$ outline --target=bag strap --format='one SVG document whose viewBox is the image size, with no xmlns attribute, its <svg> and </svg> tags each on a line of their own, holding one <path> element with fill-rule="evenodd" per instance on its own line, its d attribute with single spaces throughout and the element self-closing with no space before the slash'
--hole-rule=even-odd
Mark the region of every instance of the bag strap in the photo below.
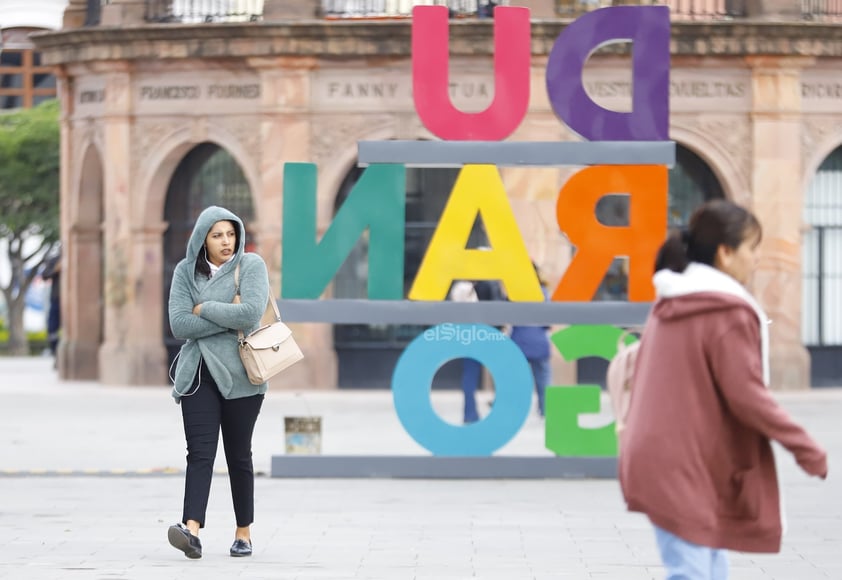
<svg viewBox="0 0 842 580">
<path fill-rule="evenodd" d="M 270 285 L 268 299 L 266 307 L 260 321 L 263 322 L 271 314 L 273 318 L 273 322 L 268 323 L 280 322 L 281 318 L 279 310 Z M 239 262 L 235 268 L 234 274 L 235 290 L 235 295 L 239 297 L 240 293 L 239 277 L 240 265 Z M 241 344 L 245 341 L 245 337 L 242 329 L 238 329 L 238 339 Z"/>
<path fill-rule="evenodd" d="M 264 318 L 270 310 L 270 306 L 274 317 L 274 322 L 281 322 L 281 316 L 274 295 L 270 286 L 269 291 L 268 302 L 266 310 L 264 312 Z"/>
</svg>

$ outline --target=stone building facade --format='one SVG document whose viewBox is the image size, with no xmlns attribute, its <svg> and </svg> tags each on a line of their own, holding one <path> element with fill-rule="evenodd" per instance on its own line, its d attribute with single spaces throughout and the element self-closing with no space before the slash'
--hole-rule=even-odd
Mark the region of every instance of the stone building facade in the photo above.
<svg viewBox="0 0 842 580">
<path fill-rule="evenodd" d="M 318 225 L 325 232 L 356 165 L 358 140 L 432 139 L 417 117 L 411 100 L 410 20 L 353 20 L 317 18 L 309 2 L 266 2 L 262 22 L 127 25 L 143 18 L 144 2 L 115 0 L 103 9 L 103 25 L 80 27 L 84 5 L 72 2 L 65 14 L 65 30 L 34 36 L 46 62 L 56 67 L 62 104 L 62 214 L 65 272 L 63 299 L 65 326 L 60 358 L 60 375 L 67 379 L 98 379 L 107 384 L 158 385 L 165 383 L 173 346 L 167 342 L 166 295 L 169 274 L 184 245 L 192 214 L 201 200 L 229 200 L 245 214 L 251 244 L 266 260 L 276 292 L 280 289 L 281 227 L 284 161 L 304 161 L 318 164 Z M 762 260 L 751 284 L 772 319 L 773 380 L 777 388 L 796 389 L 810 385 L 811 358 L 805 340 L 802 293 L 811 288 L 805 281 L 805 208 L 818 171 L 842 142 L 842 26 L 762 17 L 748 19 L 673 22 L 670 133 L 690 161 L 683 178 L 696 183 L 696 195 L 721 195 L 754 208 L 764 226 Z M 556 196 L 571 170 L 507 168 L 501 172 L 528 249 L 551 283 L 560 278 L 572 252 L 553 220 Z M 491 21 L 466 18 L 451 26 L 451 74 L 453 102 L 467 110 L 483 110 L 493 95 Z M 529 114 L 511 140 L 567 140 L 576 138 L 553 114 L 543 87 L 548 51 L 569 20 L 555 17 L 532 20 L 532 88 Z M 292 370 L 285 385 L 332 388 L 343 382 L 336 331 L 327 325 L 295 325 L 307 358 Z M 619 110 L 630 107 L 630 75 L 627 56 L 618 50 L 593 57 L 585 74 L 588 91 L 599 104 Z M 204 190 L 189 198 L 198 181 L 212 177 L 231 186 L 221 199 Z M 207 174 L 210 158 L 219 161 L 216 174 Z M 823 346 L 838 354 L 842 339 Z M 341 295 L 333 285 L 327 294 Z"/>
</svg>

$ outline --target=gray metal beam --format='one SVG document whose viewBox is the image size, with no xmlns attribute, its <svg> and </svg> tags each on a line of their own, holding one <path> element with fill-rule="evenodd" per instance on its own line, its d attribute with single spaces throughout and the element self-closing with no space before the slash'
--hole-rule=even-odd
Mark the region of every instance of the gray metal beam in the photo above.
<svg viewBox="0 0 842 580">
<path fill-rule="evenodd" d="M 333 456 L 277 455 L 272 457 L 271 468 L 271 478 L 403 478 L 426 479 L 582 479 L 589 478 L 612 479 L 617 477 L 617 459 L 610 457 L 531 457 L 525 456 L 465 457 L 413 456 L 369 456 L 343 455 Z"/>
<path fill-rule="evenodd" d="M 489 164 L 501 166 L 578 166 L 601 165 L 662 165 L 673 166 L 675 162 L 675 143 L 671 141 L 637 142 L 588 141 L 582 142 L 497 142 L 475 141 L 408 141 L 393 140 L 389 141 L 358 141 L 358 162 L 361 167 L 375 163 L 392 163 L 418 167 L 458 167 L 468 164 Z"/>
<path fill-rule="evenodd" d="M 344 299 L 322 300 L 302 300 L 282 299 L 277 302 L 284 322 L 317 322 L 343 324 L 417 324 L 432 325 L 442 323 L 480 323 L 492 325 L 514 324 L 525 325 L 578 324 L 605 324 L 621 326 L 639 326 L 644 324 L 652 303 L 613 302 L 487 302 L 464 303 L 429 301 Z"/>
</svg>

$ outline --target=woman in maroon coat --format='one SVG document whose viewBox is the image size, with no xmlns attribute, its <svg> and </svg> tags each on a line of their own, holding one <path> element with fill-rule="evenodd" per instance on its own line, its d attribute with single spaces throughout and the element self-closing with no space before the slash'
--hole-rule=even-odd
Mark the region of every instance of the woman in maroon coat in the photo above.
<svg viewBox="0 0 842 580">
<path fill-rule="evenodd" d="M 759 222 L 749 211 L 722 199 L 704 204 L 691 218 L 688 231 L 670 236 L 659 252 L 654 279 L 658 297 L 645 328 L 633 378 L 632 394 L 620 459 L 620 481 L 628 509 L 646 514 L 655 527 L 657 543 L 669 578 L 726 579 L 728 567 L 725 551 L 779 552 L 784 518 L 771 440 L 781 443 L 809 475 L 827 477 L 827 453 L 778 405 L 768 390 L 769 370 L 768 319 L 745 287 L 753 269 L 762 232 Z"/>
</svg>

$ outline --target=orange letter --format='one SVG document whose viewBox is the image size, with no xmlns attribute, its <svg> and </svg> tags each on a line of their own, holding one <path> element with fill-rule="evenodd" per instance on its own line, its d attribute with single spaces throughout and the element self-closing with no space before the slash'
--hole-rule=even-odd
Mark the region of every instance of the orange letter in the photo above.
<svg viewBox="0 0 842 580">
<path fill-rule="evenodd" d="M 584 169 L 575 174 L 560 191 L 557 202 L 557 222 L 577 250 L 570 264 L 552 297 L 553 301 L 591 301 L 613 259 L 618 256 L 627 256 L 629 260 L 629 300 L 641 302 L 654 300 L 654 289 L 651 283 L 656 253 L 666 237 L 667 216 L 668 173 L 666 166 L 595 166 Z M 627 194 L 629 198 L 629 225 L 620 227 L 602 225 L 596 218 L 596 205 L 604 195 Z"/>
</svg>

